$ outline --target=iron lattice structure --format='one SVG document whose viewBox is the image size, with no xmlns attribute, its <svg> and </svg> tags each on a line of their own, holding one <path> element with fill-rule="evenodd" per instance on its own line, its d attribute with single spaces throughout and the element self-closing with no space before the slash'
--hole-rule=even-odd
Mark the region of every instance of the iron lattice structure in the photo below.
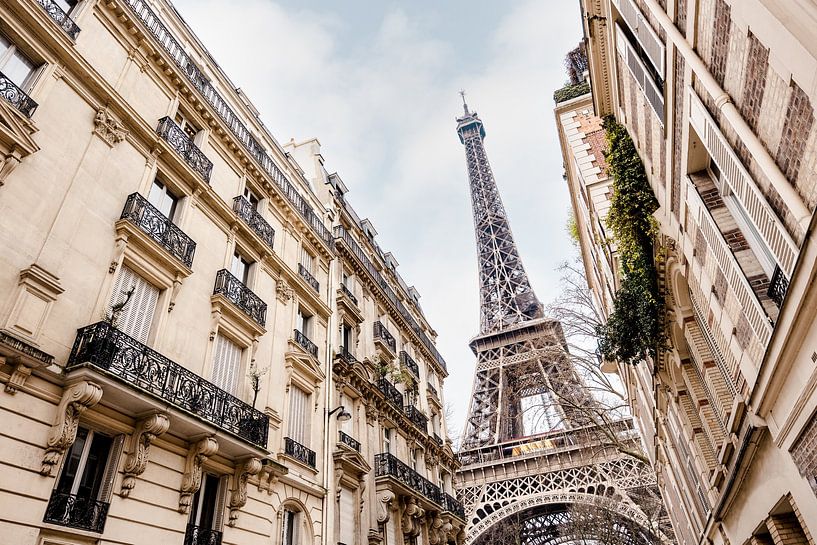
<svg viewBox="0 0 817 545">
<path fill-rule="evenodd" d="M 575 505 L 608 514 L 622 545 L 641 545 L 670 542 L 671 530 L 656 487 L 655 475 L 648 466 L 613 449 L 588 414 L 596 402 L 572 364 L 560 322 L 545 317 L 520 259 L 484 146 L 485 129 L 476 112 L 471 112 L 463 99 L 464 115 L 457 119 L 457 131 L 466 153 L 478 252 L 481 313 L 480 332 L 469 344 L 477 359 L 471 402 L 468 412 L 460 457 L 458 493 L 468 520 L 466 543 L 502 545 L 501 528 L 510 529 L 527 545 L 554 544 L 575 540 L 601 538 L 581 534 L 581 516 L 576 513 Z M 526 436 L 523 400 L 532 397 L 548 401 L 551 414 L 559 424 L 542 434 Z M 615 422 L 612 432 L 624 442 L 639 442 L 630 418 Z"/>
</svg>

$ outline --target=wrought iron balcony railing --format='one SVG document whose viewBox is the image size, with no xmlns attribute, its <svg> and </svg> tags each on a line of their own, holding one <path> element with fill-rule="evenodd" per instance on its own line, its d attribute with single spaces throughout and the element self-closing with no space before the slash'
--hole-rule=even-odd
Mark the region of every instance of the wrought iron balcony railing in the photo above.
<svg viewBox="0 0 817 545">
<path fill-rule="evenodd" d="M 775 302 L 778 307 L 781 307 L 789 286 L 789 281 L 779 266 L 776 266 L 771 279 L 767 294 Z"/>
<path fill-rule="evenodd" d="M 140 194 L 133 192 L 127 199 L 120 219 L 127 219 L 164 248 L 177 259 L 189 268 L 192 266 L 196 243 L 184 232 Z"/>
<path fill-rule="evenodd" d="M 312 274 L 311 272 L 306 269 L 303 265 L 299 263 L 298 268 L 298 273 L 316 292 L 320 293 L 320 285 L 316 278 Z"/>
<path fill-rule="evenodd" d="M 384 395 L 389 402 L 398 409 L 402 409 L 403 405 L 403 397 L 399 390 L 385 377 L 380 377 L 377 383 L 378 388 Z"/>
<path fill-rule="evenodd" d="M 295 329 L 293 333 L 295 342 L 301 346 L 305 350 L 315 358 L 318 359 L 318 348 L 316 344 L 311 341 L 308 337 L 299 330 Z"/>
<path fill-rule="evenodd" d="M 265 326 L 265 322 L 267 306 L 262 300 L 226 269 L 222 269 L 217 272 L 215 284 L 213 293 L 222 295 L 262 327 Z"/>
<path fill-rule="evenodd" d="M 387 453 L 375 454 L 375 477 L 392 477 L 406 487 L 423 496 L 429 500 L 443 507 L 444 498 L 443 494 L 439 487 L 420 475 L 414 470 L 391 454 Z"/>
<path fill-rule="evenodd" d="M 212 172 L 213 164 L 193 142 L 185 132 L 169 117 L 164 117 L 160 119 L 157 129 L 157 134 L 165 140 L 184 160 L 188 165 L 208 183 Z"/>
<path fill-rule="evenodd" d="M 59 493 L 55 489 L 52 493 L 45 511 L 44 522 L 72 528 L 80 529 L 98 533 L 103 533 L 109 507 L 109 503 L 72 494 Z"/>
<path fill-rule="evenodd" d="M 441 447 L 441 445 L 442 447 L 444 442 L 442 438 L 435 432 L 432 434 L 432 438 L 437 445 Z"/>
<path fill-rule="evenodd" d="M 339 430 L 339 438 L 340 442 L 348 446 L 358 452 L 360 452 L 360 442 L 359 442 L 344 432 Z"/>
<path fill-rule="evenodd" d="M 416 407 L 412 405 L 404 405 L 404 411 L 406 415 L 413 423 L 424 431 L 427 431 L 427 426 L 428 418 Z"/>
<path fill-rule="evenodd" d="M 344 293 L 356 306 L 358 303 L 358 301 L 354 294 L 351 291 L 345 284 L 341 283 L 340 285 L 340 289 L 342 293 Z"/>
<path fill-rule="evenodd" d="M 236 213 L 267 245 L 270 249 L 274 249 L 274 238 L 275 232 L 272 227 L 252 205 L 249 201 L 242 196 L 236 196 L 233 201 L 234 202 L 233 209 Z"/>
<path fill-rule="evenodd" d="M 0 72 L 0 96 L 8 102 L 25 116 L 30 118 L 36 109 L 38 104 L 34 101 L 13 82 L 6 76 Z"/>
<path fill-rule="evenodd" d="M 133 386 L 194 415 L 203 420 L 230 432 L 259 447 L 266 448 L 269 424 L 268 416 L 192 372 L 132 338 L 106 322 L 99 322 L 79 330 L 68 361 L 67 370 L 89 364 Z"/>
<path fill-rule="evenodd" d="M 417 363 L 409 356 L 407 352 L 401 351 L 399 356 L 400 362 L 405 367 L 413 374 L 415 378 L 419 379 L 419 367 Z"/>
<path fill-rule="evenodd" d="M 432 384 L 428 383 L 427 386 L 428 391 L 434 396 L 434 397 L 439 398 L 438 390 Z"/>
<path fill-rule="evenodd" d="M 184 545 L 221 545 L 222 541 L 222 532 L 210 529 L 206 529 L 196 525 L 188 524 L 187 527 L 184 540 Z"/>
<path fill-rule="evenodd" d="M 313 468 L 316 468 L 316 453 L 310 449 L 302 445 L 293 439 L 285 436 L 285 454 Z"/>
<path fill-rule="evenodd" d="M 373 335 L 375 340 L 381 340 L 389 347 L 392 352 L 396 352 L 396 342 L 394 337 L 380 321 L 376 321 L 373 325 Z"/>
<path fill-rule="evenodd" d="M 337 353 L 339 357 L 348 363 L 351 364 L 357 363 L 358 361 L 354 355 L 350 353 L 346 347 L 341 346 L 339 352 Z"/>
<path fill-rule="evenodd" d="M 464 506 L 454 497 L 447 493 L 443 493 L 443 506 L 444 510 L 454 514 L 463 520 L 465 517 Z"/>
<path fill-rule="evenodd" d="M 64 10 L 52 0 L 36 0 L 37 2 L 58 25 L 75 41 L 80 31 L 80 29 Z"/>
</svg>

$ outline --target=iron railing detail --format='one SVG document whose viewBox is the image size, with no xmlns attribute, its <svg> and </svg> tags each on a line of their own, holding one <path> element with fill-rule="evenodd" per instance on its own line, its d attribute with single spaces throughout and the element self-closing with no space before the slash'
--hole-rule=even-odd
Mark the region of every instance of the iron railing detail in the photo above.
<svg viewBox="0 0 817 545">
<path fill-rule="evenodd" d="M 432 434 L 432 438 L 435 443 L 439 446 L 442 447 L 444 442 L 442 438 L 435 432 L 433 433 Z"/>
<path fill-rule="evenodd" d="M 317 345 L 313 342 L 303 333 L 299 330 L 295 329 L 293 333 L 295 342 L 299 345 L 316 359 L 318 358 L 318 349 Z"/>
<path fill-rule="evenodd" d="M 378 388 L 390 403 L 397 408 L 402 410 L 403 406 L 403 397 L 399 390 L 385 377 L 380 377 L 377 383 Z"/>
<path fill-rule="evenodd" d="M 43 522 L 99 533 L 103 533 L 109 508 L 109 503 L 72 494 L 60 493 L 55 490 L 52 493 L 45 511 Z"/>
<path fill-rule="evenodd" d="M 184 46 L 175 38 L 167 27 L 149 6 L 147 0 L 124 0 L 123 3 L 128 6 L 135 16 L 142 24 L 147 33 L 153 36 L 160 46 L 168 55 L 202 97 L 213 109 L 215 113 L 225 124 L 227 128 L 238 140 L 250 156 L 254 158 L 305 221 L 330 248 L 333 235 L 323 224 L 321 219 L 298 192 L 294 186 L 247 127 L 196 65 L 187 53 Z"/>
<path fill-rule="evenodd" d="M 203 180 L 209 183 L 210 177 L 212 172 L 213 164 L 199 148 L 194 143 L 186 133 L 169 117 L 164 117 L 159 120 L 159 124 L 157 128 L 157 134 L 165 140 Z"/>
<path fill-rule="evenodd" d="M 338 355 L 339 357 L 349 364 L 353 364 L 358 362 L 355 356 L 349 352 L 346 347 L 341 346 Z"/>
<path fill-rule="evenodd" d="M 265 242 L 270 249 L 274 249 L 274 238 L 275 232 L 273 228 L 252 205 L 247 199 L 242 196 L 236 196 L 233 201 L 233 209 L 238 216 Z"/>
<path fill-rule="evenodd" d="M 778 307 L 781 307 L 789 286 L 789 281 L 780 267 L 776 266 L 773 273 L 768 290 L 767 295 L 775 302 Z"/>
<path fill-rule="evenodd" d="M 265 325 L 267 306 L 262 300 L 226 269 L 222 269 L 217 272 L 215 284 L 213 293 L 222 295 L 262 327 L 266 326 Z"/>
<path fill-rule="evenodd" d="M 293 439 L 285 436 L 285 454 L 313 468 L 316 468 L 316 452 L 299 443 Z"/>
<path fill-rule="evenodd" d="M 303 265 L 299 263 L 298 266 L 298 273 L 316 292 L 320 293 L 320 284 L 310 271 L 306 269 Z"/>
<path fill-rule="evenodd" d="M 36 109 L 38 104 L 34 101 L 12 81 L 0 71 L 0 96 L 8 102 L 25 116 L 30 118 Z"/>
<path fill-rule="evenodd" d="M 192 266 L 196 243 L 185 233 L 169 219 L 165 216 L 145 198 L 138 193 L 132 193 L 127 199 L 120 219 L 127 219 L 164 248 L 177 259 L 189 268 Z"/>
<path fill-rule="evenodd" d="M 418 408 L 413 405 L 405 405 L 404 408 L 404 412 L 411 422 L 413 423 L 425 432 L 427 431 L 427 427 L 428 419 Z"/>
<path fill-rule="evenodd" d="M 432 384 L 428 383 L 427 386 L 428 391 L 435 397 L 439 399 L 439 397 L 438 390 Z"/>
<path fill-rule="evenodd" d="M 57 4 L 52 0 L 36 0 L 37 2 L 56 23 L 75 41 L 80 31 L 80 29 L 67 13 Z"/>
<path fill-rule="evenodd" d="M 443 506 L 444 510 L 454 514 L 458 516 L 459 518 L 464 519 L 465 515 L 464 507 L 456 498 L 451 495 L 447 493 L 443 493 Z"/>
<path fill-rule="evenodd" d="M 339 441 L 344 444 L 348 446 L 358 452 L 360 452 L 360 442 L 356 440 L 349 435 L 342 431 L 339 431 Z"/>
<path fill-rule="evenodd" d="M 269 417 L 265 414 L 122 332 L 106 322 L 100 322 L 78 330 L 66 369 L 70 370 L 85 365 L 91 365 L 133 386 L 194 415 L 203 420 L 230 432 L 259 447 L 266 448 L 269 424 Z"/>
<path fill-rule="evenodd" d="M 407 352 L 401 351 L 399 355 L 400 363 L 404 366 L 413 374 L 415 378 L 419 379 L 419 366 Z"/>
<path fill-rule="evenodd" d="M 375 455 L 375 477 L 392 477 L 403 485 L 442 507 L 444 499 L 441 489 L 390 453 L 383 453 Z"/>
<path fill-rule="evenodd" d="M 346 295 L 355 305 L 358 305 L 358 301 L 356 297 L 349 288 L 349 287 L 344 284 L 340 283 L 340 289 L 342 293 Z"/>
<path fill-rule="evenodd" d="M 216 530 L 203 528 L 199 526 L 188 524 L 187 527 L 184 540 L 184 545 L 221 545 L 222 541 L 222 532 Z"/>
<path fill-rule="evenodd" d="M 397 310 L 400 315 L 406 322 L 426 349 L 443 369 L 447 369 L 445 361 L 432 342 L 419 325 L 385 279 L 346 229 L 342 226 L 335 226 L 334 231 L 335 238 L 340 240 L 347 245 L 351 253 L 355 256 L 374 282 L 382 291 L 384 295 Z"/>
<path fill-rule="evenodd" d="M 373 325 L 373 335 L 375 340 L 381 340 L 389 347 L 392 352 L 396 352 L 396 341 L 394 337 L 383 324 L 379 321 L 375 321 Z"/>
</svg>

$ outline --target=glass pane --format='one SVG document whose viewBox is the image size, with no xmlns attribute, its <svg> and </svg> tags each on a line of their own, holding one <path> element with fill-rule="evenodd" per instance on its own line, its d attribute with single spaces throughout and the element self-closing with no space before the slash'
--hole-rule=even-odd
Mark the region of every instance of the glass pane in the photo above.
<svg viewBox="0 0 817 545">
<path fill-rule="evenodd" d="M 199 493 L 201 496 L 201 504 L 196 524 L 201 527 L 207 529 L 217 529 L 213 527 L 215 517 L 215 511 L 218 503 L 217 498 L 219 486 L 219 479 L 215 476 L 207 473 L 202 483 L 202 488 Z"/>
<path fill-rule="evenodd" d="M 11 43 L 9 39 L 4 36 L 5 35 L 0 34 L 0 57 L 1 59 L 6 52 L 11 46 Z M 0 66 L 1 69 L 3 67 L 1 66 Z"/>
<path fill-rule="evenodd" d="M 2 72 L 13 82 L 24 90 L 29 76 L 33 71 L 34 67 L 33 63 L 17 51 L 15 51 L 2 68 Z"/>
<path fill-rule="evenodd" d="M 178 200 L 160 180 L 153 180 L 148 197 L 148 201 L 156 207 L 163 215 L 169 219 L 172 219 L 174 214 L 177 201 Z"/>
<path fill-rule="evenodd" d="M 253 209 L 257 210 L 257 207 L 259 200 L 249 187 L 244 189 L 244 193 L 243 195 L 246 200 L 250 203 Z"/>
<path fill-rule="evenodd" d="M 239 280 L 246 285 L 248 280 L 249 263 L 238 254 L 236 253 L 233 257 L 231 265 L 231 273 Z"/>
<path fill-rule="evenodd" d="M 70 14 L 74 7 L 78 4 L 78 0 L 53 0 L 66 14 Z"/>
<path fill-rule="evenodd" d="M 90 447 L 86 463 L 80 479 L 79 487 L 77 491 L 77 495 L 84 498 L 88 498 L 97 499 L 102 484 L 105 471 L 112 442 L 112 438 L 98 434 L 94 434 Z"/>
<path fill-rule="evenodd" d="M 56 488 L 58 492 L 67 494 L 71 492 L 72 486 L 76 477 L 81 459 L 82 453 L 85 447 L 88 435 L 88 429 L 80 428 L 77 433 L 76 439 L 73 444 L 66 458 L 62 473 Z"/>
</svg>

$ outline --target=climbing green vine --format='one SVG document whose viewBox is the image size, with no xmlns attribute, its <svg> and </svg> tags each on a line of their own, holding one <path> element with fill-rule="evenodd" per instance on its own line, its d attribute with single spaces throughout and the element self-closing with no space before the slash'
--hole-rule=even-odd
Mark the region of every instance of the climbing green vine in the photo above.
<svg viewBox="0 0 817 545">
<path fill-rule="evenodd" d="M 605 154 L 608 174 L 613 178 L 613 196 L 606 221 L 616 245 L 620 263 L 622 279 L 614 301 L 613 310 L 606 323 L 599 327 L 599 347 L 604 359 L 636 365 L 647 356 L 655 357 L 665 344 L 664 301 L 658 286 L 653 247 L 658 231 L 657 223 L 652 214 L 659 206 L 650 187 L 643 164 L 625 127 L 609 117 L 604 120 L 608 150 Z"/>
</svg>

